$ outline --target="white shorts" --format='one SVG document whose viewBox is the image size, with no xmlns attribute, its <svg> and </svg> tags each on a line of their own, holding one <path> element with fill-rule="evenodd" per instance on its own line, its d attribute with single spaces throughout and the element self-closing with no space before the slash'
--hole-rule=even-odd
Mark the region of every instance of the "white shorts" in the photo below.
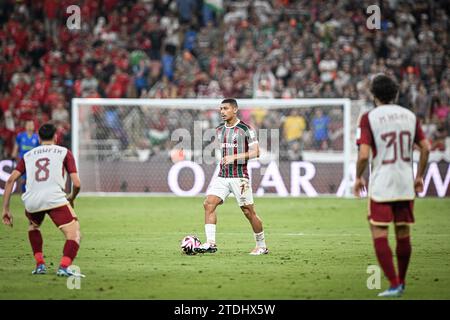
<svg viewBox="0 0 450 320">
<path fill-rule="evenodd" d="M 214 195 L 222 199 L 223 203 L 232 192 L 236 199 L 239 206 L 248 205 L 253 204 L 253 198 L 252 189 L 248 178 L 225 178 L 216 176 L 211 183 L 207 191 L 206 195 Z"/>
</svg>

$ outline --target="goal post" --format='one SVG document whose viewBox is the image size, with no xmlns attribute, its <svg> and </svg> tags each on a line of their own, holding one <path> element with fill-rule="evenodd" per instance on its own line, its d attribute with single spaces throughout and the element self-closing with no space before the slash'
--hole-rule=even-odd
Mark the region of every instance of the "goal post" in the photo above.
<svg viewBox="0 0 450 320">
<path fill-rule="evenodd" d="M 72 150 L 79 169 L 85 192 L 99 194 L 118 193 L 195 195 L 204 193 L 217 166 L 198 162 L 208 147 L 204 132 L 213 130 L 220 121 L 218 115 L 221 99 L 127 99 L 73 98 L 72 103 Z M 299 196 L 334 195 L 350 197 L 355 154 L 354 137 L 356 121 L 351 99 L 238 99 L 240 118 L 254 126 L 257 134 L 261 131 L 263 149 L 267 152 L 266 163 L 251 162 L 250 166 L 255 174 L 253 186 L 256 195 Z M 285 121 L 290 117 L 304 118 L 305 126 L 301 137 L 289 141 Z M 187 145 L 180 148 L 180 131 L 190 136 Z M 318 138 L 319 128 L 326 137 L 325 143 Z"/>
</svg>

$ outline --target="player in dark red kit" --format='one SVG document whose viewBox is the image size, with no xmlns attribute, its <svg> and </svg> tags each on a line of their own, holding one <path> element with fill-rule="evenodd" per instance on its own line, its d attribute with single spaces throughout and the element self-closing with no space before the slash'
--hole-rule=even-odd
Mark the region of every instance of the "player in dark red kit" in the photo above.
<svg viewBox="0 0 450 320">
<path fill-rule="evenodd" d="M 398 86 L 396 82 L 384 74 L 379 74 L 373 79 L 371 85 L 371 91 L 374 97 L 376 108 L 361 116 L 359 125 L 357 141 L 359 149 L 356 178 L 354 189 L 355 196 L 359 196 L 366 186 L 363 176 L 371 155 L 371 167 L 370 182 L 368 191 L 369 201 L 369 219 L 376 255 L 380 265 L 390 282 L 390 288 L 378 295 L 384 297 L 397 297 L 402 295 L 405 289 L 405 283 L 406 275 L 412 250 L 410 239 L 410 225 L 414 223 L 413 209 L 415 193 L 423 191 L 423 177 L 427 162 L 430 148 L 429 144 L 425 137 L 418 120 L 414 113 L 394 103 L 398 94 Z M 397 274 L 394 264 L 392 252 L 388 242 L 388 226 L 394 221 L 397 242 L 396 251 L 398 270 Z M 413 145 L 417 145 L 420 151 L 420 157 L 415 180 L 413 173 Z"/>
</svg>

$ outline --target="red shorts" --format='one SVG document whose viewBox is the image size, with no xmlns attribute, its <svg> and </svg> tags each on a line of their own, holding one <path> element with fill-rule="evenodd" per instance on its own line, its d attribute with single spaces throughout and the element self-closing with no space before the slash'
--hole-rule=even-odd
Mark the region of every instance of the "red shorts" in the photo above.
<svg viewBox="0 0 450 320">
<path fill-rule="evenodd" d="M 56 226 L 59 228 L 63 227 L 68 224 L 75 220 L 78 220 L 76 215 L 73 209 L 70 205 L 66 205 L 49 210 L 38 212 L 32 213 L 25 211 L 25 213 L 31 224 L 33 224 L 37 226 L 41 225 L 44 219 L 46 214 L 48 214 Z"/>
<path fill-rule="evenodd" d="M 401 201 L 389 202 L 376 202 L 370 199 L 369 208 L 369 212 L 368 219 L 371 224 L 375 225 L 386 226 L 393 222 L 396 225 L 406 225 L 413 224 L 415 220 L 413 214 L 414 200 Z"/>
</svg>

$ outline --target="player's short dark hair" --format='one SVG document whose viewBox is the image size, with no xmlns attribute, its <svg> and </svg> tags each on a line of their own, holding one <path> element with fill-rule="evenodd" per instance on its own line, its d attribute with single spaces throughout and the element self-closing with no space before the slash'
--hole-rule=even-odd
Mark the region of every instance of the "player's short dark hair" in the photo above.
<svg viewBox="0 0 450 320">
<path fill-rule="evenodd" d="M 399 90 L 399 86 L 395 80 L 391 78 L 384 74 L 379 74 L 374 77 L 371 83 L 370 89 L 375 98 L 377 98 L 380 102 L 385 103 L 389 103 L 394 101 Z"/>
<path fill-rule="evenodd" d="M 229 99 L 225 99 L 220 103 L 223 104 L 228 104 L 232 105 L 232 106 L 237 108 L 238 106 L 238 104 L 236 100 L 231 98 L 227 98 Z"/>
<path fill-rule="evenodd" d="M 57 129 L 55 125 L 50 123 L 46 123 L 40 127 L 38 133 L 41 140 L 45 141 L 52 140 L 55 134 Z"/>
</svg>

